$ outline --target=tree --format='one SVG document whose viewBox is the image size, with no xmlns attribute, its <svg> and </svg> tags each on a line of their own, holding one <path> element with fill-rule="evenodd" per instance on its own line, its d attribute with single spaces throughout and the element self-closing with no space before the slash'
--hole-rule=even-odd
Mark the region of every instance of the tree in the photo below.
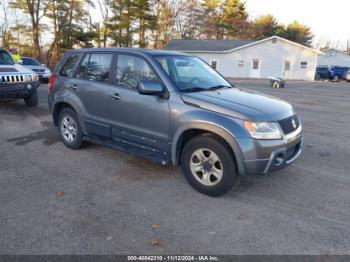
<svg viewBox="0 0 350 262">
<path fill-rule="evenodd" d="M 223 4 L 223 13 L 221 18 L 221 22 L 220 24 L 222 28 L 222 38 L 228 38 L 233 39 L 231 38 L 238 39 L 247 37 L 248 24 L 247 19 L 248 19 L 248 15 L 246 11 L 245 2 L 241 2 L 240 0 L 225 0 Z"/>
<path fill-rule="evenodd" d="M 222 1 L 218 0 L 204 0 L 202 4 L 202 16 L 200 19 L 202 22 L 202 28 L 204 28 L 202 32 L 203 38 L 208 39 L 238 39 L 243 38 L 247 36 L 248 23 L 247 19 L 248 15 L 245 9 L 245 3 L 240 0 L 226 0 Z"/>
<path fill-rule="evenodd" d="M 111 17 L 109 21 L 110 36 L 114 41 L 114 45 L 119 46 L 127 47 L 131 47 L 133 43 L 132 44 L 133 36 L 133 28 L 132 28 L 135 18 L 135 14 L 136 4 L 135 0 L 117 0 L 109 2 L 109 7 L 111 10 Z"/>
<path fill-rule="evenodd" d="M 285 30 L 284 37 L 290 40 L 301 44 L 307 46 L 311 46 L 312 41 L 313 37 L 311 30 L 308 26 L 304 25 L 301 24 L 296 21 L 295 21 L 290 24 L 289 24 Z"/>
<path fill-rule="evenodd" d="M 166 44 L 175 34 L 175 25 L 180 9 L 179 2 L 175 0 L 151 0 L 150 5 L 151 3 L 152 9 L 152 14 L 154 17 L 154 26 L 151 27 L 151 39 L 153 48 L 163 48 Z"/>
<path fill-rule="evenodd" d="M 284 27 L 277 22 L 276 18 L 272 15 L 262 15 L 253 20 L 250 24 L 250 36 L 252 39 L 256 39 L 258 40 L 276 35 L 283 34 L 284 28 Z"/>
<path fill-rule="evenodd" d="M 155 26 L 156 16 L 151 13 L 150 6 L 150 1 L 148 0 L 136 0 L 135 3 L 135 21 L 136 19 L 135 31 L 138 31 L 139 38 L 138 43 L 139 47 L 143 48 L 147 46 L 146 36 L 146 32 L 154 28 Z"/>
<path fill-rule="evenodd" d="M 200 18 L 202 14 L 199 4 L 199 0 L 183 0 L 179 2 L 181 7 L 179 10 L 178 15 L 176 18 L 176 35 L 181 39 L 194 39 L 199 37 L 201 32 L 201 25 Z"/>
<path fill-rule="evenodd" d="M 102 32 L 102 39 L 103 47 L 106 47 L 107 45 L 108 29 L 108 25 L 110 13 L 108 6 L 109 5 L 110 5 L 111 0 L 97 0 L 97 2 L 99 6 L 101 14 L 102 22 L 101 20 L 102 26 L 102 31 L 101 29 L 101 25 L 99 28 L 101 32 L 99 32 L 99 36 Z M 99 40 L 98 42 L 100 42 Z"/>
<path fill-rule="evenodd" d="M 46 10 L 47 4 L 47 0 L 12 0 L 14 1 L 10 2 L 10 6 L 13 8 L 22 10 L 24 14 L 25 13 L 29 14 L 31 22 L 31 27 L 33 43 L 35 57 L 40 60 L 42 59 L 42 55 L 40 43 L 40 22 L 43 17 L 44 17 Z"/>
<path fill-rule="evenodd" d="M 204 0 L 201 5 L 202 12 L 201 17 L 199 17 L 200 20 L 202 24 L 202 30 L 201 34 L 204 39 L 216 39 L 220 38 L 219 34 L 220 28 L 220 16 L 219 7 L 220 1 L 218 0 Z"/>
</svg>

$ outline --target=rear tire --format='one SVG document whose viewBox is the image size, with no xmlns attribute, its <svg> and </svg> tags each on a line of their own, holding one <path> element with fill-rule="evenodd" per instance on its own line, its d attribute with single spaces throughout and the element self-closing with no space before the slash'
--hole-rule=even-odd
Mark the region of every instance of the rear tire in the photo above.
<svg viewBox="0 0 350 262">
<path fill-rule="evenodd" d="M 24 99 L 25 103 L 26 106 L 29 107 L 34 107 L 38 105 L 38 95 L 36 89 L 30 96 Z"/>
<path fill-rule="evenodd" d="M 74 110 L 70 108 L 64 108 L 59 112 L 58 123 L 58 131 L 62 141 L 66 146 L 72 149 L 78 149 L 82 147 L 83 143 L 83 133 L 76 114 Z"/>
<path fill-rule="evenodd" d="M 237 185 L 239 181 L 237 170 L 232 154 L 228 146 L 213 136 L 209 136 L 201 135 L 193 138 L 185 144 L 182 154 L 181 165 L 185 177 L 191 186 L 199 192 L 213 197 L 217 197 L 223 195 L 233 189 L 235 185 Z"/>
</svg>

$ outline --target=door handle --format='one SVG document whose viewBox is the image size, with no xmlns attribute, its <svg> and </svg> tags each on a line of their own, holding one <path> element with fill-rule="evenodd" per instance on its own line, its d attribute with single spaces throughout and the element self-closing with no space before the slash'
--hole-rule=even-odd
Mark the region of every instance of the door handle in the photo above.
<svg viewBox="0 0 350 262">
<path fill-rule="evenodd" d="M 114 93 L 116 94 L 111 95 L 111 97 L 117 100 L 119 100 L 121 98 L 118 93 Z"/>
</svg>

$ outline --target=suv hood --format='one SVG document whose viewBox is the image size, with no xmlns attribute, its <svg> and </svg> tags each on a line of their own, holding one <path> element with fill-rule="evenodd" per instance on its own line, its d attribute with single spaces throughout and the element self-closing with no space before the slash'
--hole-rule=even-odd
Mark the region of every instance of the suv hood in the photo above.
<svg viewBox="0 0 350 262">
<path fill-rule="evenodd" d="M 18 74 L 33 74 L 33 71 L 19 64 L 15 64 L 13 65 L 0 65 L 0 75 Z"/>
<path fill-rule="evenodd" d="M 260 94 L 260 93 L 244 90 L 233 87 L 235 88 L 222 89 L 214 91 L 204 91 L 200 92 L 186 93 L 181 96 L 183 101 L 188 104 L 207 110 L 241 119 L 248 119 L 254 121 L 275 121 L 287 118 L 294 114 L 295 114 L 293 108 L 289 103 L 274 97 Z"/>
</svg>

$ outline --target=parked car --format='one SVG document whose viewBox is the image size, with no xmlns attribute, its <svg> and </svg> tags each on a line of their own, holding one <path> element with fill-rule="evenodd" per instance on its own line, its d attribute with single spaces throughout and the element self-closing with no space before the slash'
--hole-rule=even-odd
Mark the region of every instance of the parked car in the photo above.
<svg viewBox="0 0 350 262">
<path fill-rule="evenodd" d="M 37 93 L 37 89 L 39 85 L 39 80 L 38 75 L 31 70 L 19 64 L 16 64 L 9 52 L 3 49 L 0 49 L 0 100 L 24 99 L 26 105 L 30 107 L 37 105 L 38 101 Z"/>
<path fill-rule="evenodd" d="M 22 57 L 21 60 L 21 64 L 26 67 L 32 70 L 39 76 L 39 80 L 47 83 L 49 78 L 50 77 L 52 73 L 50 69 L 44 64 L 41 64 L 40 62 L 33 58 L 27 57 Z"/>
<path fill-rule="evenodd" d="M 345 78 L 347 82 L 350 82 L 350 69 L 349 71 L 347 71 L 346 75 L 345 73 Z"/>
<path fill-rule="evenodd" d="M 266 173 L 286 167 L 298 158 L 302 150 L 303 133 L 299 118 L 291 105 L 279 99 L 242 90 L 232 85 L 201 59 L 176 52 L 138 49 L 94 48 L 67 51 L 49 80 L 48 95 L 49 108 L 61 139 L 66 146 L 73 149 L 79 149 L 87 141 L 118 149 L 144 157 L 162 164 L 180 165 L 187 180 L 199 192 L 212 196 L 219 196 L 229 191 L 238 181 L 238 176 L 253 173 Z"/>
<path fill-rule="evenodd" d="M 316 69 L 315 80 L 317 80 L 330 79 L 331 77 L 330 68 L 328 67 L 317 67 Z"/>
<path fill-rule="evenodd" d="M 316 70 L 315 80 L 319 80 L 326 79 L 333 81 L 336 81 L 345 80 L 345 75 L 346 73 L 349 69 L 349 67 L 333 66 L 331 67 L 317 67 Z"/>
<path fill-rule="evenodd" d="M 330 70 L 331 74 L 331 80 L 336 81 L 345 80 L 345 75 L 346 73 L 349 69 L 349 67 L 345 67 L 335 66 L 333 68 L 332 66 Z"/>
</svg>

